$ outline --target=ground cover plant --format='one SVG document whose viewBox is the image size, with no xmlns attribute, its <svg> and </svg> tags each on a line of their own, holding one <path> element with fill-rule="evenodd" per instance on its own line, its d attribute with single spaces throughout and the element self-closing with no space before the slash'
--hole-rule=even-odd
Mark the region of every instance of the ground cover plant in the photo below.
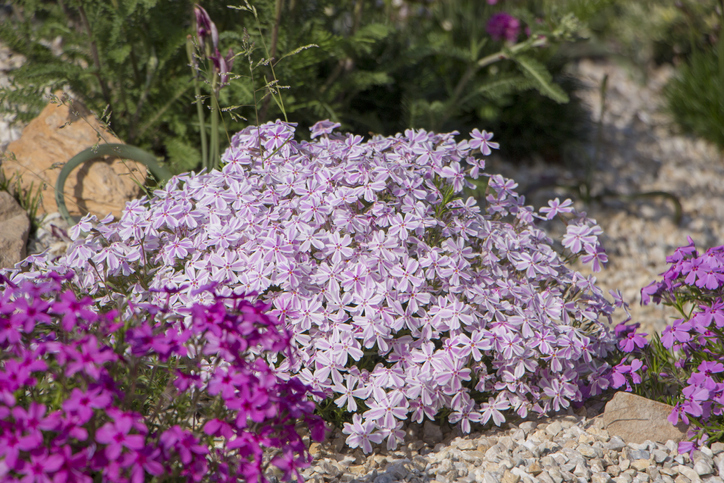
<svg viewBox="0 0 724 483">
<path fill-rule="evenodd" d="M 642 289 L 642 302 L 647 305 L 651 300 L 674 308 L 678 318 L 664 329 L 660 337 L 656 334 L 649 342 L 644 338 L 647 334 L 636 333 L 637 326 L 621 326 L 618 330 L 621 336 L 620 349 L 627 354 L 613 369 L 612 384 L 614 388 L 624 387 L 628 391 L 634 390 L 647 397 L 675 406 L 668 420 L 675 425 L 681 421 L 690 426 L 689 441 L 680 442 L 679 451 L 690 453 L 703 445 L 722 440 L 724 433 L 724 365 L 722 340 L 724 336 L 724 246 L 713 247 L 700 254 L 690 237 L 689 244 L 676 249 L 666 260 L 670 266 L 661 279 Z"/>
<path fill-rule="evenodd" d="M 54 482 L 235 481 L 266 481 L 267 466 L 274 465 L 284 479 L 299 478 L 298 469 L 307 466 L 311 458 L 295 424 L 305 422 L 314 440 L 324 439 L 324 422 L 313 414 L 314 404 L 307 399 L 308 388 L 296 379 L 281 380 L 261 356 L 270 352 L 283 353 L 289 350 L 289 337 L 280 322 L 264 313 L 266 306 L 235 299 L 225 304 L 219 297 L 210 305 L 195 304 L 173 316 L 164 305 L 122 303 L 117 310 L 100 311 L 91 297 L 78 297 L 67 283 L 73 277 L 53 273 L 16 285 L 3 276 L 0 297 L 0 480 L 7 482 Z"/>
<path fill-rule="evenodd" d="M 71 230 L 75 241 L 66 255 L 51 261 L 45 255 L 32 256 L 11 276 L 15 284 L 54 269 L 75 273 L 72 282 L 78 291 L 109 307 L 121 302 L 167 304 L 172 313 L 214 299 L 200 288 L 213 283 L 221 296 L 243 296 L 270 304 L 270 313 L 287 325 L 295 357 L 269 356 L 279 374 L 295 374 L 321 394 L 315 397 L 321 411 L 353 420 L 345 426 L 349 444 L 370 451 L 370 442 L 385 442 L 392 449 L 403 439 L 402 422 L 447 416 L 467 433 L 472 423 L 501 424 L 508 418 L 559 410 L 609 387 L 607 356 L 616 343 L 607 326 L 614 308 L 595 285 L 595 277 L 574 272 L 567 263 L 579 257 L 597 272 L 607 258 L 597 239 L 602 230 L 582 213 L 576 213 L 570 200 L 553 200 L 537 213 L 515 191 L 515 181 L 484 173 L 484 157 L 498 147 L 489 132 L 473 130 L 470 141 L 455 142 L 454 135 L 411 130 L 393 137 L 375 137 L 365 142 L 360 136 L 333 132 L 339 125 L 325 120 L 312 126 L 312 142 L 294 140 L 295 125 L 280 121 L 246 129 L 234 135 L 220 171 L 176 176 L 151 197 L 129 202 L 120 220 L 85 218 Z M 560 255 L 535 220 L 556 218 L 567 224 Z M 470 179 L 482 178 L 488 185 L 484 207 L 459 196 Z"/>
</svg>

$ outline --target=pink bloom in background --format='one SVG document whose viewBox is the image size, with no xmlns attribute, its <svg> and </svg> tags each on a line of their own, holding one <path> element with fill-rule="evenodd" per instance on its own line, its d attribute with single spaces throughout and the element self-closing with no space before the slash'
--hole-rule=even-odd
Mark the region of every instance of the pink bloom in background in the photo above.
<svg viewBox="0 0 724 483">
<path fill-rule="evenodd" d="M 493 15 L 488 22 L 487 27 L 488 34 L 495 40 L 502 40 L 504 39 L 510 42 L 514 42 L 516 41 L 520 31 L 520 21 L 506 12 L 500 12 Z"/>
</svg>

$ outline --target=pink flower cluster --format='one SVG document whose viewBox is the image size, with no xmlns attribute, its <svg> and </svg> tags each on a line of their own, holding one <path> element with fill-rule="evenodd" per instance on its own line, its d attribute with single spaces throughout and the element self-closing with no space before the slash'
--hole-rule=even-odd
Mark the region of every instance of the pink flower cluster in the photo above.
<svg viewBox="0 0 724 483">
<path fill-rule="evenodd" d="M 722 434 L 724 427 L 724 356 L 721 343 L 724 337 L 724 246 L 713 247 L 700 255 L 689 237 L 689 244 L 676 249 L 675 253 L 666 259 L 671 266 L 662 276 L 662 280 L 654 282 L 642 289 L 642 302 L 647 305 L 652 300 L 674 307 L 681 316 L 662 331 L 660 338 L 656 337 L 650 342 L 643 338 L 647 334 L 636 334 L 633 326 L 622 334 L 621 351 L 632 354 L 626 360 L 614 367 L 614 388 L 626 384 L 627 390 L 631 390 L 630 382 L 641 385 L 646 391 L 653 382 L 666 387 L 672 392 L 675 406 L 669 418 L 670 423 L 692 423 L 691 440 L 679 444 L 679 452 L 691 452 L 706 442 L 710 435 Z M 650 374 L 649 367 L 658 367 L 658 374 Z"/>
<path fill-rule="evenodd" d="M 492 15 L 487 24 L 486 28 L 489 35 L 495 40 L 505 40 L 509 42 L 515 42 L 520 34 L 521 24 L 518 19 L 507 13 L 503 12 L 499 12 Z"/>
<path fill-rule="evenodd" d="M 451 410 L 451 420 L 469 432 L 472 423 L 502 423 L 508 410 L 523 416 L 557 410 L 608 387 L 607 365 L 602 359 L 616 344 L 607 327 L 613 308 L 595 284 L 595 276 L 584 276 L 565 265 L 580 256 L 596 270 L 607 260 L 597 238 L 601 231 L 595 221 L 575 212 L 570 201 L 553 200 L 538 214 L 515 190 L 517 183 L 498 175 L 486 175 L 483 156 L 498 147 L 489 132 L 474 130 L 469 141 L 456 142 L 453 135 L 410 130 L 392 137 L 375 137 L 365 143 L 361 136 L 335 134 L 336 124 L 324 120 L 312 127 L 313 142 L 296 142 L 293 125 L 279 121 L 237 132 L 223 156 L 223 170 L 202 174 L 186 174 L 174 178 L 151 198 L 129 202 L 120 221 L 84 219 L 74 229 L 74 236 L 89 232 L 57 261 L 35 256 L 13 280 L 21 280 L 51 269 L 74 270 L 78 289 L 96 296 L 103 305 L 119 300 L 167 302 L 174 311 L 209 299 L 196 289 L 216 282 L 221 296 L 256 294 L 289 329 L 297 357 L 272 359 L 283 372 L 294 374 L 358 418 L 346 427 L 351 447 L 385 440 L 391 449 L 403 439 L 402 421 L 431 419 L 444 408 Z M 535 220 L 559 218 L 567 225 L 562 254 L 557 253 Z M 473 198 L 462 199 L 462 191 L 481 175 L 488 182 L 483 211 Z M 176 287 L 173 293 L 153 293 L 164 287 Z"/>
<path fill-rule="evenodd" d="M 104 481 L 140 483 L 174 477 L 190 481 L 267 481 L 264 472 L 269 460 L 288 478 L 299 476 L 298 469 L 308 465 L 310 458 L 294 423 L 305 420 L 316 440 L 324 439 L 324 423 L 313 414 L 314 404 L 307 400 L 307 387 L 297 380 L 282 381 L 259 355 L 289 350 L 288 336 L 278 321 L 264 314 L 265 306 L 234 299 L 232 310 L 220 301 L 211 306 L 194 305 L 186 311 L 187 329 L 157 305 L 130 306 L 122 323 L 116 310 L 100 314 L 89 297 L 78 299 L 72 290 L 61 286 L 71 278 L 52 273 L 47 277 L 15 284 L 6 279 L 0 298 L 0 480 L 4 482 L 71 482 L 92 483 L 97 475 Z M 199 370 L 201 364 L 209 368 L 205 374 Z"/>
</svg>

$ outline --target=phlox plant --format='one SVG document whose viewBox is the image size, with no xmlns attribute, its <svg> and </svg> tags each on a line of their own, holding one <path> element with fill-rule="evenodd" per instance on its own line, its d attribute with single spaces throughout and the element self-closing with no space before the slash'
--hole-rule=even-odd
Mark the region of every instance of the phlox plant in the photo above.
<svg viewBox="0 0 724 483">
<path fill-rule="evenodd" d="M 674 406 L 668 420 L 675 425 L 682 422 L 689 426 L 689 440 L 679 443 L 679 453 L 692 452 L 707 442 L 722 441 L 724 433 L 724 246 L 713 247 L 701 254 L 696 250 L 693 240 L 689 237 L 689 244 L 678 248 L 666 260 L 670 266 L 661 279 L 642 289 L 642 303 L 647 305 L 651 301 L 673 307 L 679 317 L 662 331 L 661 336 L 656 335 L 649 341 L 636 331 L 637 325 L 616 327 L 621 334 L 620 349 L 627 355 L 613 368 L 612 383 L 613 388 L 624 387 L 628 391 L 635 390 L 645 396 L 666 402 Z"/>
<path fill-rule="evenodd" d="M 307 395 L 308 388 L 297 379 L 281 380 L 262 356 L 269 352 L 288 352 L 289 338 L 281 323 L 264 313 L 266 306 L 237 298 L 226 304 L 219 299 L 209 305 L 196 304 L 172 314 L 162 305 L 132 304 L 105 312 L 95 307 L 90 297 L 79 297 L 65 283 L 71 278 L 53 273 L 17 284 L 5 279 L 0 296 L 0 480 L 4 482 L 132 482 L 179 481 L 208 482 L 267 481 L 265 474 L 270 463 L 285 477 L 301 479 L 298 469 L 309 465 L 310 457 L 295 424 L 305 421 L 313 438 L 323 440 L 325 428 Z"/>
<path fill-rule="evenodd" d="M 270 313 L 286 324 L 295 352 L 294 357 L 270 355 L 280 373 L 295 375 L 323 395 L 314 396 L 320 410 L 337 407 L 353 421 L 344 425 L 348 444 L 369 451 L 384 439 L 392 449 L 404 438 L 403 422 L 447 417 L 468 433 L 474 423 L 501 425 L 512 413 L 520 417 L 559 410 L 609 387 L 609 367 L 603 358 L 616 346 L 608 326 L 614 306 L 604 298 L 593 277 L 569 269 L 568 263 L 579 258 L 598 272 L 607 258 L 597 239 L 602 230 L 583 213 L 576 213 L 570 200 L 553 200 L 537 213 L 515 190 L 515 181 L 484 173 L 484 157 L 498 147 L 490 133 L 474 129 L 469 140 L 455 141 L 454 135 L 411 130 L 393 137 L 376 136 L 365 142 L 360 136 L 333 132 L 340 125 L 324 120 L 312 126 L 312 142 L 294 140 L 295 125 L 279 121 L 246 128 L 233 136 L 220 170 L 174 177 L 151 197 L 128 203 L 120 220 L 85 218 L 71 230 L 75 241 L 65 256 L 53 261 L 42 255 L 27 260 L 11 275 L 16 284 L 50 270 L 72 271 L 76 290 L 94 296 L 103 307 L 128 298 L 133 303 L 166 303 L 172 313 L 212 299 L 198 288 L 214 282 L 221 297 L 248 294 L 270 305 Z M 535 221 L 557 218 L 567 224 L 559 254 Z M 484 208 L 460 195 L 479 176 L 488 182 Z M 168 286 L 173 293 L 157 292 Z"/>
</svg>

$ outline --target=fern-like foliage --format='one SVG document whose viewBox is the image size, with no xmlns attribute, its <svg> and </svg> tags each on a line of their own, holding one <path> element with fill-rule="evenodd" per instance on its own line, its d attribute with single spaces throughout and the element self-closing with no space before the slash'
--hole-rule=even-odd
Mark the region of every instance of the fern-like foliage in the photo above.
<svg viewBox="0 0 724 483">
<path fill-rule="evenodd" d="M 713 48 L 703 52 L 696 52 L 691 58 L 689 62 L 679 67 L 677 75 L 672 78 L 667 85 L 664 92 L 667 100 L 667 108 L 684 132 L 704 138 L 717 145 L 720 149 L 724 149 L 724 85 L 720 76 L 718 54 Z"/>
<path fill-rule="evenodd" d="M 251 123 L 258 123 L 284 116 L 299 125 L 298 133 L 324 117 L 342 123 L 344 129 L 362 134 L 375 133 L 388 135 L 412 127 L 433 130 L 469 132 L 473 128 L 487 128 L 503 117 L 506 110 L 526 109 L 527 103 L 512 103 L 521 94 L 565 103 L 568 95 L 550 68 L 557 41 L 570 41 L 577 28 L 569 11 L 558 9 L 548 15 L 546 8 L 554 0 L 511 0 L 494 6 L 479 0 L 417 0 L 370 2 L 355 0 L 241 0 L 231 9 L 223 2 L 201 2 L 218 28 L 222 54 L 231 49 L 236 55 L 230 84 L 220 91 L 221 119 L 218 136 L 222 139 Z M 47 102 L 46 93 L 67 86 L 97 115 L 108 112 L 110 128 L 124 142 L 138 146 L 168 161 L 174 173 L 200 167 L 201 149 L 197 102 L 209 111 L 211 66 L 201 63 L 202 93 L 197 99 L 186 49 L 187 36 L 194 33 L 192 0 L 17 0 L 12 21 L 0 24 L 0 40 L 28 59 L 24 66 L 13 72 L 13 84 L 0 90 L 0 109 L 15 111 L 20 122 L 33 118 Z M 486 33 L 487 18 L 506 7 L 531 29 L 532 38 L 544 31 L 550 40 L 546 45 L 509 53 L 506 60 L 481 67 L 480 60 L 506 47 Z M 552 115 L 540 126 L 543 131 L 567 116 Z M 47 46 L 60 37 L 62 54 L 57 55 Z M 509 118 L 537 118 L 525 114 Z M 209 122 L 202 128 L 209 134 Z"/>
</svg>

